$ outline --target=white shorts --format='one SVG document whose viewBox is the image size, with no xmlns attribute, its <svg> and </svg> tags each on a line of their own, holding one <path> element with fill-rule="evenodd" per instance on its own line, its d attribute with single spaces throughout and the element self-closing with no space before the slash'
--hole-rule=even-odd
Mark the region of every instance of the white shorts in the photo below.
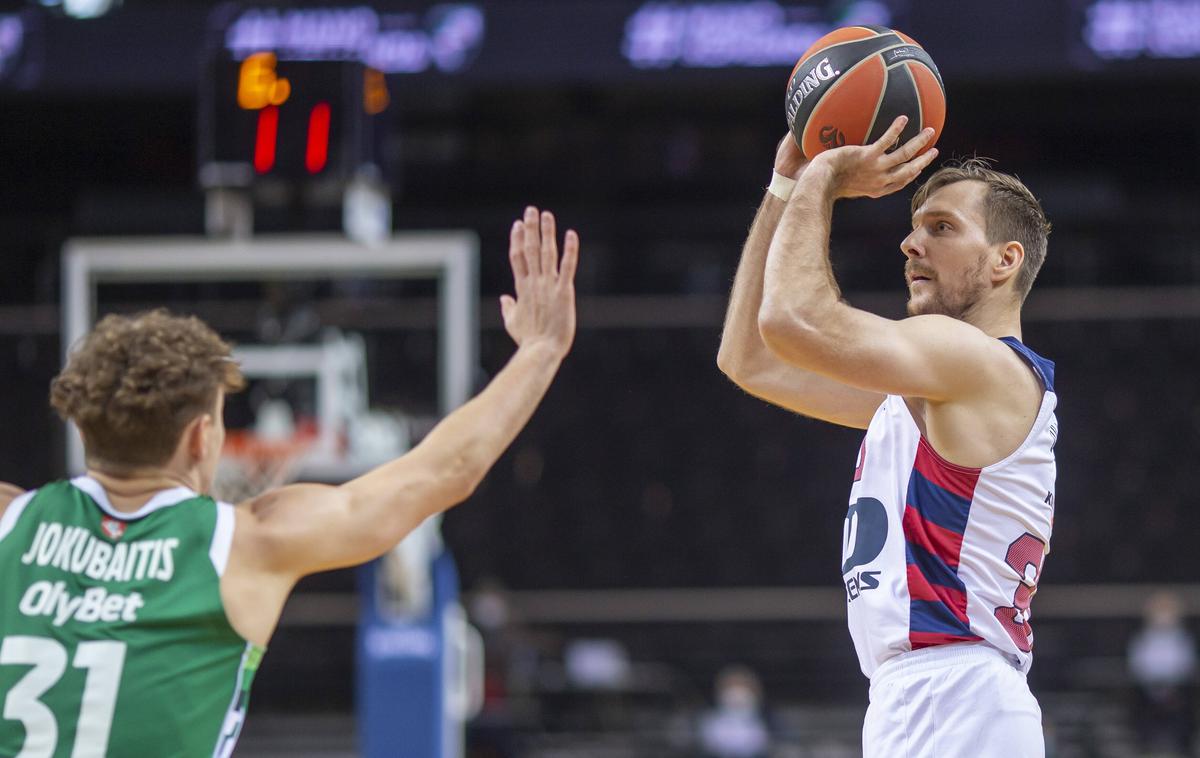
<svg viewBox="0 0 1200 758">
<path fill-rule="evenodd" d="M 1030 691 L 1024 674 L 996 649 L 979 643 L 962 643 L 920 649 L 885 660 L 871 678 L 870 699 L 863 730 L 864 758 L 1044 758 L 1044 741 L 1040 707 Z"/>
</svg>

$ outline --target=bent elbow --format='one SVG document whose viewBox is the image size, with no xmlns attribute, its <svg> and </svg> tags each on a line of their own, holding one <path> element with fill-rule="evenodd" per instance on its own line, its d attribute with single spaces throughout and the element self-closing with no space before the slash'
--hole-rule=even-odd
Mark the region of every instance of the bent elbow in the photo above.
<svg viewBox="0 0 1200 758">
<path fill-rule="evenodd" d="M 716 362 L 718 369 L 727 377 L 735 383 L 740 384 L 739 379 L 741 371 L 741 362 L 736 359 L 732 351 L 723 340 L 718 352 Z"/>
<path fill-rule="evenodd" d="M 478 489 L 489 471 L 489 467 L 478 467 L 461 477 L 454 492 L 455 500 L 455 504 L 460 503 L 470 498 Z"/>
<path fill-rule="evenodd" d="M 442 473 L 440 490 L 442 494 L 440 511 L 446 510 L 468 499 L 478 489 L 490 467 L 481 463 L 468 450 L 450 459 Z"/>
<path fill-rule="evenodd" d="M 756 334 L 756 339 L 750 344 L 731 343 L 727 340 L 723 340 L 716 362 L 719 370 L 733 383 L 747 392 L 752 392 L 756 377 L 773 358 Z"/>
<path fill-rule="evenodd" d="M 782 309 L 764 303 L 758 314 L 757 324 L 760 336 L 764 343 L 773 353 L 780 354 L 787 345 L 793 341 L 796 325 Z"/>
<path fill-rule="evenodd" d="M 808 320 L 800 318 L 784 309 L 764 304 L 758 315 L 758 329 L 763 342 L 772 353 L 793 363 L 799 358 L 815 349 L 821 337 L 821 330 Z"/>
</svg>

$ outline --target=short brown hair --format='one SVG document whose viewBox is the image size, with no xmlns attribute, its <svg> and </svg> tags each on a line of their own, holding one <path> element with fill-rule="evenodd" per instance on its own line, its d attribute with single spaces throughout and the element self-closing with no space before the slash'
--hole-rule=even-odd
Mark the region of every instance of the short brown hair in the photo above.
<svg viewBox="0 0 1200 758">
<path fill-rule="evenodd" d="M 912 200 L 912 210 L 914 214 L 934 192 L 948 185 L 961 181 L 980 181 L 988 188 L 984 198 L 985 233 L 990 244 L 1012 241 L 1021 242 L 1025 252 L 1025 259 L 1017 275 L 1015 290 L 1021 302 L 1027 296 L 1046 257 L 1048 238 L 1051 228 L 1039 201 L 1017 177 L 992 170 L 987 159 L 977 157 L 949 164 L 937 170 L 917 191 Z"/>
<path fill-rule="evenodd" d="M 82 432 L 87 458 L 120 468 L 161 465 L 170 459 L 188 422 L 213 408 L 220 388 L 232 393 L 245 387 L 242 374 L 231 358 L 231 347 L 198 318 L 174 316 L 161 309 L 128 316 L 106 315 L 72 350 L 65 368 L 51 381 L 50 404 L 64 420 L 73 420 Z"/>
</svg>

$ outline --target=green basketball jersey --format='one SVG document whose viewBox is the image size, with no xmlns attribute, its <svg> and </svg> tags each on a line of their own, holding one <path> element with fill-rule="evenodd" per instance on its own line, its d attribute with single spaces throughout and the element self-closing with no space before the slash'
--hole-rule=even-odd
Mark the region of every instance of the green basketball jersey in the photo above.
<svg viewBox="0 0 1200 758">
<path fill-rule="evenodd" d="M 244 718 L 251 681 L 264 650 L 243 640 L 229 625 L 218 588 L 233 539 L 234 508 L 181 487 L 159 493 L 135 513 L 123 514 L 112 507 L 103 488 L 93 479 L 82 476 L 69 482 L 57 482 L 15 499 L 0 519 L 0 756 L 31 758 L 222 757 L 231 754 Z"/>
</svg>

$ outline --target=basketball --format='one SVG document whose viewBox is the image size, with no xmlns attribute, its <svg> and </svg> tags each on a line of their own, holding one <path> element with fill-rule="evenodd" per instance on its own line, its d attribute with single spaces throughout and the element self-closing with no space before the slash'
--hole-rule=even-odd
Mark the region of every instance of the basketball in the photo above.
<svg viewBox="0 0 1200 758">
<path fill-rule="evenodd" d="M 865 145 L 877 140 L 898 116 L 907 115 L 909 120 L 899 139 L 899 145 L 915 136 L 925 127 L 934 127 L 935 134 L 924 150 L 936 143 L 942 131 L 946 109 L 944 86 L 939 72 L 931 57 L 914 39 L 900 32 L 880 26 L 852 26 L 838 29 L 820 38 L 804 53 L 789 77 L 786 96 L 787 123 L 797 144 L 809 160 L 825 150 L 844 145 Z"/>
</svg>

